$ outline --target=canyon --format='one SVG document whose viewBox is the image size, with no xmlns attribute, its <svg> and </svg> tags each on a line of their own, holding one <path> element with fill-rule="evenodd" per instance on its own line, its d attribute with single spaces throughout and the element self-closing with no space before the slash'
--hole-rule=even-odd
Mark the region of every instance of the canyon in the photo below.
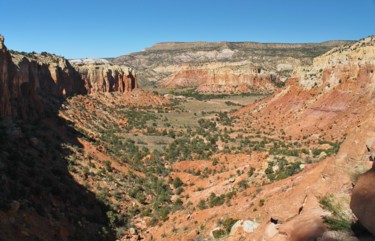
<svg viewBox="0 0 375 241">
<path fill-rule="evenodd" d="M 366 149 L 375 150 L 375 36 L 355 41 L 336 41 L 314 44 L 206 43 L 162 43 L 138 53 L 111 59 L 89 59 L 69 60 L 45 53 L 23 53 L 7 50 L 0 36 L 0 141 L 0 163 L 2 195 L 0 199 L 0 240 L 260 240 L 265 241 L 356 240 L 373 240 L 373 200 L 372 184 L 373 174 Z M 139 86 L 158 91 L 150 92 L 142 90 Z"/>
</svg>

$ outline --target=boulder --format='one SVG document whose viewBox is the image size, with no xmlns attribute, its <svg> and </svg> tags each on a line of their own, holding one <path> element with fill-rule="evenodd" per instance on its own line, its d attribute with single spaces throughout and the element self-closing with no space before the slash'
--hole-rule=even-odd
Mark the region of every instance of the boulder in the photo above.
<svg viewBox="0 0 375 241">
<path fill-rule="evenodd" d="M 257 222 L 248 220 L 238 220 L 232 227 L 230 233 L 230 235 L 233 235 L 237 233 L 242 231 L 246 233 L 251 233 L 255 231 L 258 227 L 259 225 Z"/>
<path fill-rule="evenodd" d="M 375 236 L 375 170 L 373 167 L 372 169 L 361 175 L 358 180 L 353 190 L 351 200 L 350 207 L 362 225 L 366 228 Z"/>
<path fill-rule="evenodd" d="M 319 240 L 322 241 L 342 241 L 340 240 L 349 241 L 359 241 L 359 239 L 353 236 L 351 236 L 351 234 L 347 232 L 339 231 L 326 231 L 323 235 Z"/>
<path fill-rule="evenodd" d="M 271 239 L 278 234 L 278 225 L 271 222 L 272 223 L 267 224 L 267 226 L 265 228 L 263 236 L 263 240 L 266 241 L 270 240 Z"/>
</svg>

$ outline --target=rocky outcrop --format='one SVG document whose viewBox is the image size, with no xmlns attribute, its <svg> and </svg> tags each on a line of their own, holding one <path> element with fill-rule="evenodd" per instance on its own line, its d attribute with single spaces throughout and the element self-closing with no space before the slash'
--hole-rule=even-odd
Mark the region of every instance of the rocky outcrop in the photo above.
<svg viewBox="0 0 375 241">
<path fill-rule="evenodd" d="M 365 227 L 375 236 L 375 167 L 373 166 L 370 170 L 360 176 L 353 190 L 351 200 L 350 206 L 353 212 L 359 220 L 361 224 Z M 370 156 L 371 161 L 372 156 Z"/>
<path fill-rule="evenodd" d="M 160 43 L 155 45 L 140 52 L 118 57 L 112 60 L 115 63 L 119 63 L 131 66 L 137 71 L 141 84 L 145 85 L 147 84 L 158 85 L 169 88 L 179 88 L 190 87 L 197 88 L 202 92 L 271 92 L 276 88 L 275 84 L 272 80 L 279 80 L 283 81 L 289 77 L 294 68 L 303 65 L 307 65 L 311 64 L 313 58 L 335 47 L 348 42 L 342 41 L 334 41 L 317 44 L 266 44 L 250 42 L 240 42 L 236 43 L 228 42 L 218 42 L 214 43 L 202 42 L 180 43 Z"/>
<path fill-rule="evenodd" d="M 43 115 L 45 111 L 49 111 L 56 108 L 56 104 L 60 103 L 63 98 L 79 94 L 102 92 L 111 92 L 115 91 L 124 92 L 129 92 L 138 87 L 136 76 L 134 72 L 130 67 L 114 65 L 105 60 L 96 60 L 74 61 L 74 66 L 67 60 L 58 56 L 46 53 L 29 53 L 9 52 L 4 44 L 4 38 L 0 35 L 0 116 L 12 116 L 27 119 L 39 117 Z"/>
<path fill-rule="evenodd" d="M 10 53 L 4 45 L 4 38 L 0 37 L 0 78 L 0 115 L 11 116 L 23 118 L 34 118 L 39 116 L 44 112 L 46 104 L 53 104 L 57 98 L 65 97 L 77 94 L 82 94 L 86 92 L 83 83 L 79 74 L 70 64 L 66 59 L 57 56 L 44 53 L 42 54 L 23 54 L 15 52 Z"/>
<path fill-rule="evenodd" d="M 78 71 L 82 77 L 85 83 L 86 88 L 89 93 L 98 92 L 111 92 L 115 91 L 124 92 L 129 92 L 139 87 L 138 86 L 136 75 L 133 69 L 126 66 L 114 65 L 105 60 L 99 59 L 95 60 L 91 59 L 86 59 L 82 60 L 71 60 L 72 63 Z"/>
</svg>

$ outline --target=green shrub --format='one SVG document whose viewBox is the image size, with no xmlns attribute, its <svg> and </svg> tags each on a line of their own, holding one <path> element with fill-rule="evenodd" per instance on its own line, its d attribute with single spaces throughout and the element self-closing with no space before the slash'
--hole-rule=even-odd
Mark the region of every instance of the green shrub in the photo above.
<svg viewBox="0 0 375 241">
<path fill-rule="evenodd" d="M 253 167 L 251 167 L 249 172 L 248 173 L 248 177 L 252 177 L 255 171 L 255 168 Z"/>
<path fill-rule="evenodd" d="M 173 184 L 174 188 L 178 188 L 182 186 L 183 184 L 182 180 L 178 177 L 173 180 Z"/>
<path fill-rule="evenodd" d="M 216 196 L 216 194 L 215 193 L 211 193 L 209 199 L 209 205 L 210 207 L 219 206 L 223 204 L 224 204 L 225 200 L 225 195 Z"/>
<path fill-rule="evenodd" d="M 239 220 L 237 219 L 227 218 L 229 219 L 224 220 L 222 226 L 223 224 L 224 230 L 225 230 L 227 234 L 229 234 L 233 225 Z"/>
<path fill-rule="evenodd" d="M 329 216 L 325 216 L 324 218 L 324 222 L 328 225 L 331 230 L 340 231 L 351 231 L 352 219 L 349 213 L 344 210 L 342 205 L 343 204 L 339 202 L 332 196 L 334 195 L 326 195 L 324 196 L 319 198 L 319 203 L 322 208 L 330 212 L 332 214 Z"/>
<path fill-rule="evenodd" d="M 201 210 L 203 210 L 207 208 L 206 201 L 202 199 L 202 201 L 201 199 L 198 205 L 198 208 Z"/>
<path fill-rule="evenodd" d="M 238 184 L 238 185 L 240 188 L 240 189 L 244 190 L 250 187 L 249 186 L 249 185 L 247 180 L 241 180 Z"/>
<path fill-rule="evenodd" d="M 226 237 L 226 233 L 225 230 L 221 229 L 217 229 L 219 230 L 214 230 L 212 233 L 215 239 L 216 237 L 216 239 L 223 238 L 225 235 Z"/>
</svg>

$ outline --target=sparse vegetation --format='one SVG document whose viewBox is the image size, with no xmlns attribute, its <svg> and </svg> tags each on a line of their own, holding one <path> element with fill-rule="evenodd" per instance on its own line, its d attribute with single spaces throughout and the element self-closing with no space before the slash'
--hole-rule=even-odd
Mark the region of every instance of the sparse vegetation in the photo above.
<svg viewBox="0 0 375 241">
<path fill-rule="evenodd" d="M 221 107 L 214 106 L 212 109 L 202 108 L 202 100 L 177 101 L 171 105 L 159 107 L 130 107 L 102 102 L 98 97 L 87 97 L 96 107 L 90 115 L 86 114 L 84 103 L 80 101 L 69 101 L 69 107 L 62 113 L 67 116 L 72 115 L 75 119 L 71 126 L 78 132 L 83 134 L 82 139 L 102 154 L 104 158 L 73 145 L 66 146 L 73 151 L 69 158 L 68 169 L 74 175 L 82 179 L 87 187 L 109 208 L 106 213 L 110 224 L 106 231 L 119 234 L 131 226 L 135 219 L 142 217 L 150 217 L 150 225 L 160 225 L 169 219 L 171 212 L 176 212 L 193 206 L 186 191 L 193 183 L 184 183 L 178 175 L 171 179 L 171 167 L 176 163 L 182 161 L 204 160 L 211 164 L 203 169 L 183 171 L 201 179 L 208 179 L 217 174 L 229 171 L 228 166 L 232 160 L 218 158 L 222 155 L 236 155 L 241 153 L 266 152 L 271 157 L 268 168 L 256 170 L 253 166 L 248 169 L 233 167 L 234 172 L 233 176 L 240 178 L 229 192 L 218 195 L 213 192 L 197 203 L 195 208 L 200 210 L 214 208 L 222 205 L 233 206 L 233 198 L 240 192 L 256 186 L 259 190 L 266 182 L 257 181 L 267 177 L 271 182 L 286 178 L 301 171 L 305 159 L 311 162 L 318 161 L 322 149 L 328 154 L 338 151 L 339 144 L 335 142 L 320 142 L 310 150 L 304 149 L 304 143 L 273 135 L 274 128 L 264 126 L 261 130 L 249 128 L 238 128 L 239 119 L 231 116 L 230 111 L 240 106 L 221 99 Z M 214 96 L 198 97 L 197 93 L 191 92 L 187 95 L 194 95 L 198 99 L 227 98 L 228 96 Z M 207 187 L 194 187 L 197 192 L 203 191 Z M 120 205 L 125 202 L 134 204 L 125 208 Z M 265 204 L 265 199 L 260 199 L 258 208 Z M 227 235 L 227 229 L 222 234 L 219 230 L 217 235 Z"/>
<path fill-rule="evenodd" d="M 339 230 L 351 232 L 352 218 L 352 216 L 348 210 L 344 210 L 343 204 L 342 201 L 335 199 L 333 195 L 326 195 L 319 198 L 319 203 L 322 208 L 330 212 L 332 214 L 329 216 L 325 216 L 324 219 L 325 223 L 328 225 L 331 230 Z"/>
</svg>

